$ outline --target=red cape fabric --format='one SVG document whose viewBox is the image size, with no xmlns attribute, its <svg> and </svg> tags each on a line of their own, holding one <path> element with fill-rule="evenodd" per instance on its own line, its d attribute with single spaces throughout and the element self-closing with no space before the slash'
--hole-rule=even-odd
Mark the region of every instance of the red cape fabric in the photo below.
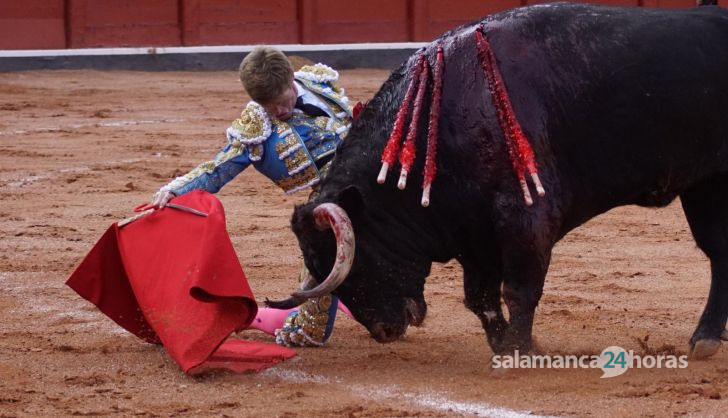
<svg viewBox="0 0 728 418">
<path fill-rule="evenodd" d="M 115 223 L 108 229 L 67 281 L 69 286 L 125 329 L 147 342 L 163 344 L 170 355 L 186 373 L 192 374 L 219 368 L 240 372 L 261 370 L 295 355 L 295 351 L 273 344 L 227 339 L 231 333 L 247 328 L 256 315 L 257 306 L 227 232 L 223 208 L 218 199 L 206 192 L 195 191 L 176 198 L 171 202 L 207 213 L 207 217 L 168 207 L 163 208 L 121 227 Z"/>
</svg>

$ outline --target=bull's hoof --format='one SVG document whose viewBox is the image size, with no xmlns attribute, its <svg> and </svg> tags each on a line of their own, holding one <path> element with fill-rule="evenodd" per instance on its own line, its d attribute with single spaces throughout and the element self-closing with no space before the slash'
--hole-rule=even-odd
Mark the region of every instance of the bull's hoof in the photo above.
<svg viewBox="0 0 728 418">
<path fill-rule="evenodd" d="M 530 336 L 527 338 L 522 337 L 514 333 L 510 327 L 504 334 L 502 339 L 489 338 L 489 343 L 494 353 L 499 355 L 514 354 L 517 350 L 521 355 L 526 354 L 532 354 L 533 347 L 533 341 Z M 491 333 L 487 335 L 491 338 Z"/>
<path fill-rule="evenodd" d="M 728 341 L 728 329 L 727 329 L 723 331 L 720 338 L 725 341 Z"/>
<path fill-rule="evenodd" d="M 692 346 L 691 351 L 691 358 L 696 360 L 705 359 L 715 354 L 718 350 L 721 344 L 721 341 L 716 339 L 700 339 Z"/>
</svg>

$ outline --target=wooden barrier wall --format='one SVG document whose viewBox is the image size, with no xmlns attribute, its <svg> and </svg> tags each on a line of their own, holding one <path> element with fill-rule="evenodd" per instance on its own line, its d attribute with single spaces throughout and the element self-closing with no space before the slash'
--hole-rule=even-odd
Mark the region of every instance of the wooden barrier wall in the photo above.
<svg viewBox="0 0 728 418">
<path fill-rule="evenodd" d="M 247 44 L 296 44 L 429 41 L 445 31 L 484 15 L 523 5 L 549 2 L 542 0 L 377 0 L 355 1 L 329 0 L 0 0 L 0 49 L 50 49 L 104 47 L 179 46 Z M 696 0 L 590 0 L 584 2 L 609 5 L 662 7 L 693 7 Z M 723 7 L 728 0 L 720 0 Z"/>
</svg>

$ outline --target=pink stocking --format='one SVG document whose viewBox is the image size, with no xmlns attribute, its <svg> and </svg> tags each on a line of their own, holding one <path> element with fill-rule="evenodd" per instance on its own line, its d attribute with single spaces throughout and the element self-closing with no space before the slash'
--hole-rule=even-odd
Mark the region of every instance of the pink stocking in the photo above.
<svg viewBox="0 0 728 418">
<path fill-rule="evenodd" d="M 284 310 L 262 307 L 259 308 L 256 316 L 248 328 L 251 329 L 256 329 L 271 335 L 275 335 L 275 330 L 281 328 L 288 314 L 296 309 L 296 308 Z"/>
<path fill-rule="evenodd" d="M 353 315 L 351 313 L 347 307 L 339 300 L 338 307 L 338 309 L 345 313 L 349 318 L 354 319 Z"/>
<path fill-rule="evenodd" d="M 259 308 L 256 316 L 247 329 L 256 329 L 271 335 L 275 335 L 275 330 L 282 327 L 286 318 L 290 312 L 296 310 L 296 308 L 285 310 L 261 307 Z M 353 319 L 353 317 L 348 308 L 339 301 L 338 308 L 348 316 Z"/>
</svg>

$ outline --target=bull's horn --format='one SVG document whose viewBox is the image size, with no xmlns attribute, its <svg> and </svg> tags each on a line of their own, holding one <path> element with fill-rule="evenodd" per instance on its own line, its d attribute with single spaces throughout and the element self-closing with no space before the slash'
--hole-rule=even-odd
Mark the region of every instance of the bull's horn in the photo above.
<svg viewBox="0 0 728 418">
<path fill-rule="evenodd" d="M 285 310 L 291 309 L 296 307 L 304 303 L 308 299 L 304 298 L 297 298 L 292 296 L 283 300 L 272 300 L 266 299 L 264 303 L 268 307 L 276 309 Z"/>
<path fill-rule="evenodd" d="M 310 290 L 303 289 L 292 293 L 292 298 L 302 298 L 306 299 L 319 297 L 330 293 L 338 287 L 347 276 L 351 268 L 353 262 L 355 247 L 355 242 L 353 229 L 349 218 L 344 210 L 336 204 L 330 203 L 325 203 L 316 207 L 313 212 L 317 227 L 320 229 L 332 228 L 336 237 L 337 249 L 335 261 L 332 270 L 326 279 L 318 286 Z"/>
<path fill-rule="evenodd" d="M 267 299 L 265 301 L 265 305 L 271 308 L 280 309 L 291 309 L 296 307 L 305 302 L 308 298 L 291 296 L 285 300 L 275 301 Z M 302 290 L 309 290 L 313 288 L 318 284 L 307 269 L 304 268 L 304 270 L 300 288 Z"/>
</svg>

